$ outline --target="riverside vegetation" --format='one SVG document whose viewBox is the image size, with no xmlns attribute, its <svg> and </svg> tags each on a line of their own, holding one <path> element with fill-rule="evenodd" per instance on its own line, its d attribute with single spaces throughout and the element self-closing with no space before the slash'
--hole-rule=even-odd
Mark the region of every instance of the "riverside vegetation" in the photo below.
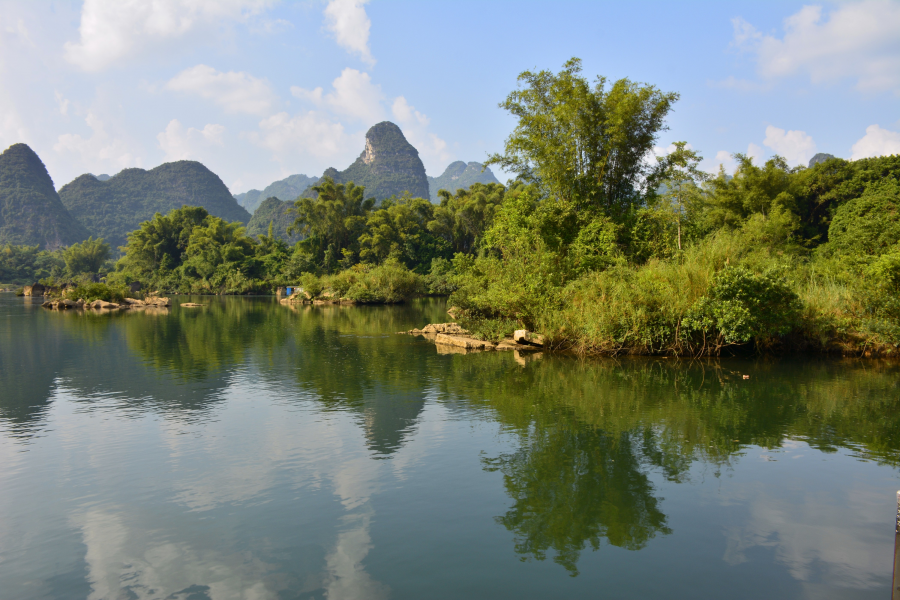
<svg viewBox="0 0 900 600">
<path fill-rule="evenodd" d="M 326 293 L 363 302 L 395 302 L 417 294 L 449 294 L 461 324 L 480 338 L 497 340 L 522 327 L 544 335 L 550 347 L 582 353 L 712 355 L 729 348 L 896 354 L 900 338 L 900 155 L 850 161 L 833 158 L 794 169 L 777 156 L 760 165 L 736 153 L 737 171 L 712 177 L 698 170 L 701 156 L 682 141 L 666 156 L 648 161 L 678 95 L 627 80 L 590 82 L 582 76 L 580 61 L 572 59 L 558 72 L 522 72 L 519 87 L 500 105 L 519 120 L 503 151 L 486 161 L 518 176 L 507 185 L 475 183 L 469 190 L 440 191 L 440 205 L 406 194 L 377 202 L 361 186 L 324 177 L 294 204 L 294 232 L 304 238 L 290 247 L 271 232 L 250 238 L 240 223 L 229 223 L 196 206 L 156 215 L 129 235 L 122 258 L 108 268 L 107 281 L 114 286 L 139 281 L 153 289 L 186 293 L 271 293 L 276 287 L 299 284 L 313 297 Z M 7 245 L 0 253 L 0 282 L 63 269 L 56 254 Z"/>
</svg>

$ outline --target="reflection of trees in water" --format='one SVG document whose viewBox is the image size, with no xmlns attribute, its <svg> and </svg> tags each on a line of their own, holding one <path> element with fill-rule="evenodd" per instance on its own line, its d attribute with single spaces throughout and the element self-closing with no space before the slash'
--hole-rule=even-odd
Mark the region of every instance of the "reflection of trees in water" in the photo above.
<svg viewBox="0 0 900 600">
<path fill-rule="evenodd" d="M 777 448 L 790 438 L 801 438 L 824 452 L 840 447 L 854 449 L 860 456 L 895 466 L 900 465 L 900 369 L 897 364 L 847 361 L 798 361 L 677 364 L 654 360 L 582 361 L 553 357 L 518 368 L 508 357 L 498 355 L 457 356 L 441 384 L 447 398 L 462 397 L 519 437 L 518 451 L 485 461 L 485 468 L 501 471 L 514 506 L 497 520 L 516 534 L 516 551 L 541 560 L 552 549 L 556 559 L 574 574 L 580 552 L 588 545 L 596 549 L 601 539 L 625 548 L 640 548 L 657 533 L 667 533 L 665 516 L 647 476 L 654 469 L 673 482 L 687 479 L 691 465 L 699 461 L 714 466 L 716 475 L 748 444 Z M 751 380 L 743 380 L 742 373 L 751 373 Z"/>
<path fill-rule="evenodd" d="M 577 563 L 583 548 L 588 544 L 596 551 L 604 538 L 612 545 L 639 551 L 658 533 L 667 535 L 666 515 L 661 512 L 654 488 L 643 469 L 645 461 L 642 450 L 644 440 L 640 434 L 612 437 L 599 429 L 561 424 L 557 426 L 535 428 L 525 436 L 522 447 L 516 452 L 485 462 L 486 468 L 503 472 L 505 488 L 513 501 L 511 509 L 497 520 L 516 535 L 515 549 L 517 553 L 543 560 L 548 550 L 554 550 L 554 560 L 563 566 L 574 576 L 578 574 Z"/>
</svg>

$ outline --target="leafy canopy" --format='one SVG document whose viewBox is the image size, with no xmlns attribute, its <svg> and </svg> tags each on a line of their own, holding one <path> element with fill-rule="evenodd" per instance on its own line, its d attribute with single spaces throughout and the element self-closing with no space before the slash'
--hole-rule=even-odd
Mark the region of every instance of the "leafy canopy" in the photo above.
<svg viewBox="0 0 900 600">
<path fill-rule="evenodd" d="M 608 88 L 606 78 L 598 77 L 593 88 L 582 75 L 581 59 L 573 58 L 566 62 L 561 73 L 525 71 L 519 75 L 520 89 L 512 92 L 500 106 L 519 119 L 516 128 L 506 141 L 504 154 L 490 155 L 487 165 L 499 165 L 506 171 L 516 173 L 525 180 L 537 183 L 544 195 L 571 202 L 581 207 L 595 207 L 616 218 L 621 218 L 642 199 L 641 190 L 653 185 L 659 177 L 659 167 L 648 164 L 645 159 L 661 131 L 665 130 L 664 119 L 680 95 L 676 93 L 663 93 L 653 86 L 634 83 L 627 79 L 618 80 Z"/>
</svg>

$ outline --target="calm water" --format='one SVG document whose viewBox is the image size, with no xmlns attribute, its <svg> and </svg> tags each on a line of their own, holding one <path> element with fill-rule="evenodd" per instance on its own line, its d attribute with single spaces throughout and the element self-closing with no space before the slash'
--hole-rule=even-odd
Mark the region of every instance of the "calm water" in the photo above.
<svg viewBox="0 0 900 600">
<path fill-rule="evenodd" d="M 46 312 L 30 300 L 0 293 L 0 596 L 4 599 L 70 598 L 271 599 L 576 598 L 887 598 L 890 594 L 895 493 L 900 485 L 900 367 L 885 363 L 823 360 L 680 363 L 670 360 L 581 361 L 558 356 L 525 360 L 510 354 L 442 355 L 429 342 L 393 333 L 445 319 L 441 302 L 424 301 L 405 307 L 282 307 L 271 298 L 191 298 L 207 308 L 107 315 Z"/>
</svg>

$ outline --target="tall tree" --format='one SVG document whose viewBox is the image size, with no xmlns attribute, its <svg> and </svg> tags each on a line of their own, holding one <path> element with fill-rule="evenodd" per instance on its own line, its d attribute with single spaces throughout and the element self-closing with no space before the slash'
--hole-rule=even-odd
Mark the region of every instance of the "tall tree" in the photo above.
<svg viewBox="0 0 900 600">
<path fill-rule="evenodd" d="M 521 178 L 538 183 L 546 195 L 584 207 L 596 208 L 615 218 L 622 217 L 641 200 L 641 191 L 653 187 L 660 175 L 658 166 L 648 164 L 645 160 L 660 132 L 666 129 L 664 119 L 680 95 L 676 93 L 663 93 L 653 86 L 634 83 L 627 79 L 618 80 L 607 89 L 606 78 L 598 77 L 593 88 L 581 74 L 581 59 L 573 58 L 566 62 L 561 73 L 525 71 L 519 75 L 520 89 L 511 93 L 500 106 L 518 118 L 518 124 L 506 142 L 504 153 L 491 155 L 486 165 L 500 165 L 505 171 L 517 173 Z"/>
</svg>

